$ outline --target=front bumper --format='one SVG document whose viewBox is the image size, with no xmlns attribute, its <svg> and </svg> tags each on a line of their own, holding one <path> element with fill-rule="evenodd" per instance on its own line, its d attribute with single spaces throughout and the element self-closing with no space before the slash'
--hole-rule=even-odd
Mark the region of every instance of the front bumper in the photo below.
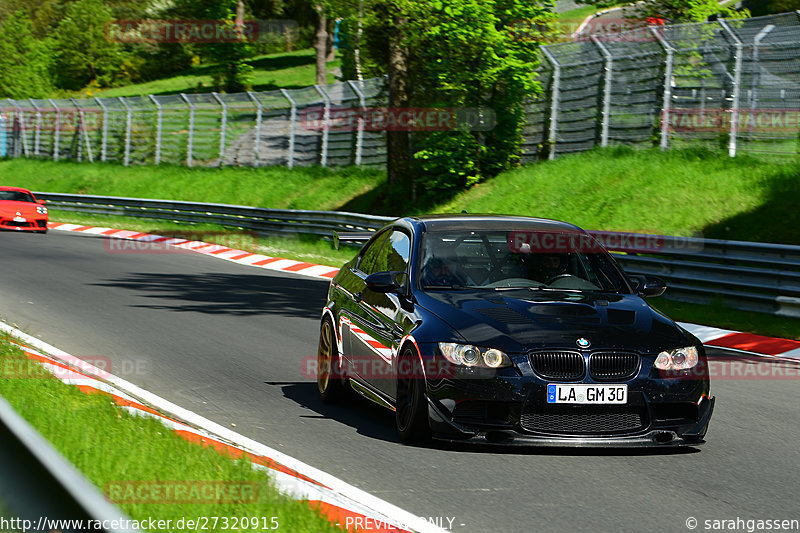
<svg viewBox="0 0 800 533">
<path fill-rule="evenodd" d="M 460 369 L 444 378 L 427 379 L 430 426 L 435 437 L 446 441 L 509 445 L 576 447 L 639 447 L 692 446 L 703 442 L 714 407 L 715 400 L 711 396 L 707 377 L 663 377 L 652 366 L 652 361 L 642 356 L 641 367 L 635 377 L 622 382 L 628 386 L 628 402 L 622 405 L 596 405 L 546 404 L 547 384 L 555 382 L 538 377 L 523 356 L 515 360 L 515 367 L 499 370 Z M 587 377 L 579 383 L 596 383 Z"/>
<path fill-rule="evenodd" d="M 565 436 L 532 434 L 514 429 L 481 429 L 477 431 L 473 428 L 459 427 L 450 420 L 446 420 L 429 401 L 429 414 L 435 439 L 449 442 L 506 446 L 522 446 L 584 448 L 637 448 L 697 446 L 705 443 L 704 437 L 714 408 L 715 398 L 706 401 L 702 417 L 694 426 L 683 428 L 679 434 L 675 428 L 650 429 L 638 434 L 611 436 L 596 435 L 592 436 Z"/>
<path fill-rule="evenodd" d="M 12 220 L 14 219 L 0 217 L 0 230 L 21 231 L 26 231 L 39 232 L 47 230 L 48 218 L 28 218 L 24 222 Z"/>
</svg>

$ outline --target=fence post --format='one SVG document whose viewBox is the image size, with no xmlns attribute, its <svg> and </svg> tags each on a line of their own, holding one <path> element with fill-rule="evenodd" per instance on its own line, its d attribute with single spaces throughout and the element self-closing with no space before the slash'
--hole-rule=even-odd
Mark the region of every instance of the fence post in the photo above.
<svg viewBox="0 0 800 533">
<path fill-rule="evenodd" d="M 293 168 L 294 161 L 295 139 L 295 131 L 297 107 L 296 102 L 285 89 L 280 89 L 281 94 L 289 101 L 291 107 L 290 114 L 290 135 L 288 149 L 288 163 L 287 165 L 289 169 Z"/>
<path fill-rule="evenodd" d="M 85 114 L 82 108 L 74 97 L 69 99 L 78 110 L 79 121 L 78 138 L 78 161 L 82 161 L 82 142 L 85 141 L 86 145 L 87 156 L 90 163 L 93 162 L 93 158 L 92 154 L 90 141 L 86 125 Z M 83 140 L 81 139 L 81 135 L 83 135 Z"/>
<path fill-rule="evenodd" d="M 118 97 L 119 101 L 123 104 L 126 109 L 126 128 L 125 141 L 124 162 L 124 166 L 128 166 L 130 161 L 131 131 L 132 131 L 132 109 L 127 103 L 124 97 Z"/>
<path fill-rule="evenodd" d="M 36 121 L 34 133 L 34 155 L 38 157 L 39 155 L 40 140 L 41 124 L 41 113 L 40 109 L 33 99 L 28 98 L 28 101 L 33 107 L 36 111 Z"/>
<path fill-rule="evenodd" d="M 762 39 L 776 27 L 772 24 L 768 24 L 755 36 L 753 41 L 752 76 L 752 87 L 750 109 L 753 110 L 756 108 L 757 100 L 757 93 L 759 78 L 759 46 Z"/>
<path fill-rule="evenodd" d="M 90 163 L 93 163 L 93 156 L 90 138 L 89 138 L 85 112 L 78 102 L 76 98 L 71 98 L 72 103 L 79 111 L 79 148 L 81 145 L 81 132 L 83 135 L 83 140 L 86 144 L 86 152 Z"/>
<path fill-rule="evenodd" d="M 662 99 L 661 126 L 660 148 L 665 151 L 669 146 L 669 131 L 671 103 L 671 86 L 674 57 L 674 49 L 664 38 L 656 27 L 651 26 L 650 29 L 661 45 L 664 49 L 666 54 L 665 63 L 665 71 L 663 92 Z"/>
<path fill-rule="evenodd" d="M 249 91 L 246 93 L 250 99 L 257 106 L 256 121 L 256 127 L 254 145 L 254 166 L 259 167 L 260 147 L 260 143 L 262 120 L 263 107 L 260 101 L 255 96 L 253 92 Z"/>
<path fill-rule="evenodd" d="M 17 121 L 19 124 L 19 138 L 21 142 L 22 152 L 27 159 L 29 156 L 26 137 L 26 131 L 24 121 L 24 113 L 21 107 L 12 99 L 7 99 L 15 109 L 15 113 Z M 17 152 L 17 158 L 20 152 L 18 147 L 15 145 L 15 152 Z"/>
<path fill-rule="evenodd" d="M 732 101 L 731 106 L 731 121 L 729 137 L 729 157 L 735 157 L 737 149 L 737 140 L 739 116 L 739 104 L 741 77 L 743 46 L 741 41 L 735 34 L 724 19 L 719 19 L 719 23 L 725 31 L 732 38 L 735 48 L 735 54 Z"/>
<path fill-rule="evenodd" d="M 545 56 L 552 65 L 554 69 L 553 76 L 553 80 L 551 88 L 551 104 L 548 137 L 549 150 L 548 159 L 554 160 L 556 152 L 556 142 L 558 119 L 558 108 L 560 101 L 560 89 L 561 65 L 555 57 L 546 46 L 542 46 L 542 50 Z"/>
<path fill-rule="evenodd" d="M 193 104 L 184 93 L 179 94 L 187 104 L 190 110 L 189 121 L 189 126 L 187 148 L 187 158 L 186 162 L 188 167 L 192 167 L 193 163 L 193 139 L 194 131 L 195 109 Z"/>
<path fill-rule="evenodd" d="M 103 125 L 101 141 L 101 161 L 105 162 L 107 158 L 107 151 L 108 129 L 108 110 L 104 103 L 97 97 L 93 98 L 96 101 L 103 111 Z"/>
<path fill-rule="evenodd" d="M 360 166 L 362 161 L 363 145 L 364 119 L 363 113 L 366 113 L 366 100 L 364 94 L 353 80 L 348 80 L 347 82 L 358 97 L 359 99 L 360 114 L 357 120 L 358 125 L 356 141 L 355 166 Z"/>
<path fill-rule="evenodd" d="M 162 133 L 163 113 L 162 106 L 156 99 L 154 95 L 149 95 L 150 100 L 154 103 L 157 109 L 157 125 L 156 138 L 155 151 L 154 162 L 156 165 L 160 164 L 161 156 Z"/>
<path fill-rule="evenodd" d="M 53 155 L 53 160 L 58 162 L 59 156 L 59 145 L 60 137 L 61 117 L 61 113 L 60 109 L 53 99 L 48 99 L 48 102 L 53 106 L 56 111 L 56 120 L 54 136 Z"/>
<path fill-rule="evenodd" d="M 322 167 L 327 167 L 328 142 L 330 123 L 330 99 L 327 93 L 322 88 L 320 85 L 314 85 L 314 87 L 323 99 L 324 105 L 324 113 L 323 120 L 324 118 L 323 130 L 321 154 L 320 159 L 320 163 Z"/>
<path fill-rule="evenodd" d="M 222 167 L 225 149 L 227 121 L 227 105 L 216 92 L 212 92 L 212 97 L 220 104 L 222 113 L 221 120 L 221 128 L 219 141 L 220 145 L 219 152 L 219 158 L 217 166 Z"/>
<path fill-rule="evenodd" d="M 608 144 L 610 115 L 610 107 L 611 85 L 613 69 L 613 58 L 609 51 L 600 41 L 596 35 L 592 35 L 591 39 L 597 46 L 605 58 L 605 76 L 603 98 L 603 106 L 601 124 L 601 147 L 606 147 Z"/>
</svg>

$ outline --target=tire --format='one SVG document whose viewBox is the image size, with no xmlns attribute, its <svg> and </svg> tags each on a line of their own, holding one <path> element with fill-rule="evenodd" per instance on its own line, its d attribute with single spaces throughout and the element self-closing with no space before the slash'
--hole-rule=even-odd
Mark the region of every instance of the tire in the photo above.
<svg viewBox="0 0 800 533">
<path fill-rule="evenodd" d="M 317 382 L 320 398 L 326 403 L 336 403 L 342 400 L 346 395 L 346 390 L 344 382 L 345 377 L 339 366 L 340 359 L 333 326 L 329 318 L 325 318 L 321 325 L 318 349 L 317 370 Z"/>
<path fill-rule="evenodd" d="M 420 443 L 427 442 L 431 436 L 426 395 L 426 384 L 419 357 L 411 347 L 404 349 L 398 363 L 396 414 L 396 430 L 401 440 L 406 443 Z"/>
</svg>

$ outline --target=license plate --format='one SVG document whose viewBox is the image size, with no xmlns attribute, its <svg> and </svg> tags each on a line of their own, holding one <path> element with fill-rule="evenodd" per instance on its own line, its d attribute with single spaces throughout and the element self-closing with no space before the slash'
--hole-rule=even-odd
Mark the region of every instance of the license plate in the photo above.
<svg viewBox="0 0 800 533">
<path fill-rule="evenodd" d="M 577 384 L 573 385 L 561 384 L 548 384 L 547 389 L 547 403 L 588 404 L 623 404 L 627 403 L 627 385 L 599 385 Z"/>
</svg>

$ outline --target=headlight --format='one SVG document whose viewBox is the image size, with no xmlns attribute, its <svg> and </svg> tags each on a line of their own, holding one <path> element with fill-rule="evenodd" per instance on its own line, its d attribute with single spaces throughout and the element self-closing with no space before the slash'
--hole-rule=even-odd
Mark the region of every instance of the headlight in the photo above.
<svg viewBox="0 0 800 533">
<path fill-rule="evenodd" d="M 43 206 L 37 206 L 37 208 L 36 209 L 38 214 L 42 214 L 43 215 L 48 213 L 47 208 Z"/>
<path fill-rule="evenodd" d="M 690 369 L 696 366 L 698 362 L 698 352 L 697 347 L 690 347 L 680 348 L 668 351 L 664 351 L 659 354 L 655 362 L 655 368 L 662 370 L 685 370 Z"/>
<path fill-rule="evenodd" d="M 474 366 L 492 368 L 498 368 L 511 366 L 511 361 L 505 353 L 499 350 L 492 348 L 487 349 L 477 347 L 470 345 L 463 345 L 455 343 L 439 343 L 439 347 L 442 353 L 447 360 L 454 364 L 472 367 Z"/>
</svg>

